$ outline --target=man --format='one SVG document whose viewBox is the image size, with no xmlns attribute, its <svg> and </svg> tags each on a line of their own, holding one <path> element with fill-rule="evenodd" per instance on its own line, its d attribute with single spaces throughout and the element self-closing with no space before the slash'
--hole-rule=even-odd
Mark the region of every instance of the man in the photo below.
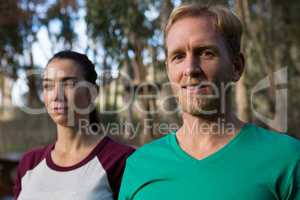
<svg viewBox="0 0 300 200">
<path fill-rule="evenodd" d="M 180 129 L 142 147 L 129 158 L 127 162 L 119 197 L 120 200 L 193 199 L 210 200 L 295 200 L 300 200 L 300 142 L 290 137 L 258 127 L 252 124 L 243 122 L 236 118 L 231 107 L 230 94 L 230 84 L 239 80 L 244 68 L 244 60 L 243 55 L 240 51 L 240 44 L 242 29 L 240 20 L 226 8 L 215 6 L 210 7 L 195 5 L 185 5 L 175 8 L 171 14 L 165 30 L 166 65 L 168 75 L 182 112 L 183 125 Z"/>
</svg>

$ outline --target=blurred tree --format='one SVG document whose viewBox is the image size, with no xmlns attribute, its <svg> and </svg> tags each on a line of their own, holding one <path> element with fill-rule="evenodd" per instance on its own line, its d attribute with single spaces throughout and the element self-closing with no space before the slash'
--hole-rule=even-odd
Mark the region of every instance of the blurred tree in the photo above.
<svg viewBox="0 0 300 200">
<path fill-rule="evenodd" d="M 37 107 L 41 105 L 41 102 L 39 97 L 40 89 L 37 79 L 37 73 L 38 66 L 35 66 L 33 54 L 33 44 L 38 43 L 37 34 L 41 27 L 45 26 L 49 27 L 50 22 L 57 20 L 62 24 L 60 31 L 57 35 L 53 33 L 49 32 L 50 38 L 56 37 L 56 41 L 53 41 L 54 45 L 59 44 L 59 40 L 63 38 L 64 47 L 71 49 L 73 41 L 76 39 L 72 24 L 75 20 L 77 5 L 75 0 L 67 0 L 57 1 L 53 4 L 49 6 L 47 1 L 43 0 L 24 0 L 18 1 L 14 0 L 8 2 L 1 1 L 0 6 L 2 17 L 0 33 L 2 38 L 0 43 L 1 67 L 1 72 L 12 77 L 15 81 L 17 78 L 17 70 L 25 70 L 28 88 L 28 93 L 24 96 L 26 97 L 25 104 L 31 107 Z M 11 96 L 11 88 L 6 88 L 8 89 L 4 94 Z M 2 90 L 3 92 L 5 90 L 4 81 L 0 81 Z M 46 7 L 46 14 L 44 11 Z"/>
<path fill-rule="evenodd" d="M 19 65 L 25 70 L 26 74 L 28 89 L 27 99 L 24 103 L 32 108 L 35 107 L 40 107 L 41 103 L 38 93 L 38 88 L 36 78 L 37 80 L 37 75 L 35 71 L 37 68 L 34 63 L 33 56 L 32 47 L 35 42 L 37 42 L 37 33 L 41 25 L 37 9 L 38 9 L 40 5 L 45 2 L 41 0 L 23 0 L 19 2 L 18 7 L 22 9 L 23 17 L 19 18 L 19 25 L 22 37 L 23 52 L 23 63 Z"/>
<path fill-rule="evenodd" d="M 258 79 L 268 76 L 270 82 L 270 86 L 266 94 L 264 94 L 264 98 L 257 98 L 255 102 L 250 102 L 256 104 L 258 108 L 268 114 L 268 116 L 272 118 L 275 113 L 275 106 L 281 106 L 281 104 L 284 99 L 275 99 L 276 90 L 283 87 L 287 88 L 287 85 L 277 86 L 274 79 L 274 72 L 285 67 L 288 67 L 288 74 L 293 76 L 290 79 L 288 84 L 289 94 L 299 91 L 299 86 L 292 80 L 300 76 L 297 72 L 299 68 L 299 57 L 295 51 L 299 51 L 299 26 L 298 24 L 300 16 L 299 11 L 300 3 L 292 1 L 293 6 L 291 6 L 291 1 L 272 1 L 268 0 L 260 1 L 252 1 L 248 0 L 242 1 L 237 0 L 236 4 L 240 13 L 244 26 L 245 34 L 243 44 L 246 56 L 247 68 L 247 76 L 246 80 L 248 89 L 248 96 L 250 96 L 250 89 L 254 86 Z M 291 103 L 288 116 L 297 115 L 299 116 L 299 112 L 293 109 L 297 101 L 298 97 L 293 95 L 288 95 L 288 103 Z M 272 125 L 277 130 L 282 131 L 281 122 L 284 121 L 284 115 L 280 115 Z M 290 126 L 293 123 L 294 117 L 288 117 Z"/>
<path fill-rule="evenodd" d="M 73 43 L 75 43 L 77 38 L 77 36 L 74 30 L 75 30 L 74 23 L 78 18 L 78 14 L 79 6 L 77 0 L 60 0 L 55 2 L 49 6 L 45 14 L 45 17 L 41 19 L 42 24 L 47 28 L 48 34 L 49 37 L 53 45 L 52 48 L 52 54 L 55 54 L 54 50 L 56 45 L 60 43 L 60 41 L 62 41 L 64 50 L 65 49 L 72 49 L 73 47 Z M 51 31 L 50 27 L 52 23 L 56 23 L 59 24 L 60 29 L 56 32 Z"/>
<path fill-rule="evenodd" d="M 240 119 L 244 121 L 249 121 L 250 117 L 250 109 L 249 100 L 247 97 L 247 88 L 245 82 L 245 78 L 247 71 L 245 69 L 244 73 L 236 85 L 235 96 L 235 102 L 237 114 Z M 242 0 L 235 0 L 234 9 L 234 10 L 237 15 L 241 20 L 243 24 L 243 27 L 245 24 L 245 20 L 243 15 L 242 4 Z M 243 34 L 241 48 L 241 50 L 244 54 L 247 50 L 247 49 L 245 44 L 248 38 L 249 41 L 248 35 Z M 246 54 L 246 58 L 249 64 L 250 62 L 251 64 L 251 57 L 247 57 L 247 55 Z"/>
<path fill-rule="evenodd" d="M 145 61 L 152 54 L 151 62 L 155 64 L 151 67 L 158 67 L 159 63 L 157 58 L 160 51 L 162 51 L 162 42 L 158 40 L 161 35 L 160 29 L 161 27 L 159 15 L 160 13 L 160 7 L 170 10 L 166 5 L 171 5 L 170 1 L 163 1 L 145 0 L 141 1 L 135 0 L 114 1 L 100 0 L 89 0 L 86 5 L 87 7 L 87 14 L 86 18 L 89 36 L 93 40 L 95 44 L 99 44 L 104 48 L 103 70 L 107 72 L 115 65 L 121 70 L 122 66 L 126 67 L 126 72 L 132 80 L 134 88 L 138 88 L 136 97 L 141 108 L 139 113 L 140 121 L 144 126 L 144 133 L 146 137 L 153 134 L 153 121 L 158 117 L 150 112 L 155 108 L 155 99 L 143 98 L 146 95 L 151 94 L 147 85 L 140 87 L 144 82 L 149 81 L 149 68 Z M 132 109 L 132 104 L 130 104 L 128 113 L 129 121 L 133 121 Z M 125 100 L 130 98 L 125 96 Z M 108 90 L 104 93 L 108 94 Z"/>
<path fill-rule="evenodd" d="M 9 77 L 15 81 L 17 77 L 18 57 L 23 51 L 22 40 L 22 36 L 20 33 L 19 18 L 23 17 L 23 12 L 18 6 L 18 0 L 13 0 L 8 2 L 0 1 L 0 39 L 1 37 L 0 44 L 0 77 L 1 101 L 2 105 L 1 110 L 6 106 L 11 105 L 11 89 L 7 84 L 6 77 Z"/>
</svg>

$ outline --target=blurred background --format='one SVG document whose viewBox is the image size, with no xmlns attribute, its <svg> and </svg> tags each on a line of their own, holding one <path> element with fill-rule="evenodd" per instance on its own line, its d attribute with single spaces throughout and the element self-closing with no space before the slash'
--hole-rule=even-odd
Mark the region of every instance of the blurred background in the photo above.
<svg viewBox="0 0 300 200">
<path fill-rule="evenodd" d="M 19 0 L 0 0 L 0 199 L 11 195 L 11 180 L 14 175 L 14 168 L 22 153 L 31 148 L 47 144 L 54 141 L 56 132 L 54 124 L 46 113 L 36 114 L 29 114 L 26 108 L 39 109 L 43 107 L 41 76 L 47 61 L 58 51 L 70 49 L 86 54 L 95 63 L 99 77 L 100 93 L 97 99 L 97 108 L 100 114 L 100 118 L 106 129 L 112 136 L 121 141 L 135 146 L 139 146 L 180 126 L 181 122 L 175 99 L 170 97 L 172 93 L 167 84 L 168 80 L 165 69 L 162 29 L 173 7 L 189 1 L 181 0 Z M 240 17 L 244 27 L 244 35 L 242 39 L 242 49 L 246 58 L 246 70 L 240 81 L 233 88 L 233 104 L 237 114 L 241 119 L 290 134 L 294 137 L 300 137 L 299 121 L 300 117 L 300 78 L 300 1 L 288 0 L 283 1 L 277 0 L 199 0 L 195 2 L 226 5 Z M 254 99 L 250 98 L 255 85 L 265 78 L 270 85 L 256 93 Z M 283 85 L 276 85 L 276 72 L 283 69 L 287 72 L 283 75 L 286 80 Z M 286 104 L 278 102 L 276 92 L 282 88 L 286 93 Z M 276 117 L 273 126 L 258 119 L 256 113 L 260 113 L 270 119 Z M 277 106 L 282 107 L 285 112 L 276 115 Z M 282 121 L 287 121 L 286 128 L 281 127 Z M 133 126 L 121 126 L 126 123 Z"/>
</svg>

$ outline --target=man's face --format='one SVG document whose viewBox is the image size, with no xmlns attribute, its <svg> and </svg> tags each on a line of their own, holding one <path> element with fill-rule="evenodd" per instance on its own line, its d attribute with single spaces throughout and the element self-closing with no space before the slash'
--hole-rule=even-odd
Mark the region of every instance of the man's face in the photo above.
<svg viewBox="0 0 300 200">
<path fill-rule="evenodd" d="M 183 111 L 195 115 L 206 115 L 211 111 L 213 112 L 220 109 L 221 101 L 221 94 L 220 87 L 222 83 L 225 85 L 233 80 L 234 70 L 224 39 L 215 29 L 213 22 L 209 17 L 188 17 L 176 21 L 170 29 L 166 38 L 167 58 L 166 62 L 167 66 L 168 76 L 172 85 L 173 90 L 178 99 L 180 105 Z"/>
</svg>

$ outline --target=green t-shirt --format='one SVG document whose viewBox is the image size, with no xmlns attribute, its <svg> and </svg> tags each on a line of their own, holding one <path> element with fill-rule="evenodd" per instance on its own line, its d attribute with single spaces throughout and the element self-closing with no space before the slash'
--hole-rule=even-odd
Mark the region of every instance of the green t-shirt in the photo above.
<svg viewBox="0 0 300 200">
<path fill-rule="evenodd" d="M 227 144 L 219 150 L 206 158 L 198 160 L 190 156 L 180 148 L 177 142 L 175 131 L 153 142 L 145 145 L 136 151 L 127 161 L 119 196 L 119 200 L 195 200 L 272 200 L 300 200 L 300 142 L 292 137 L 258 127 L 252 124 L 246 124 L 234 138 Z"/>
</svg>

